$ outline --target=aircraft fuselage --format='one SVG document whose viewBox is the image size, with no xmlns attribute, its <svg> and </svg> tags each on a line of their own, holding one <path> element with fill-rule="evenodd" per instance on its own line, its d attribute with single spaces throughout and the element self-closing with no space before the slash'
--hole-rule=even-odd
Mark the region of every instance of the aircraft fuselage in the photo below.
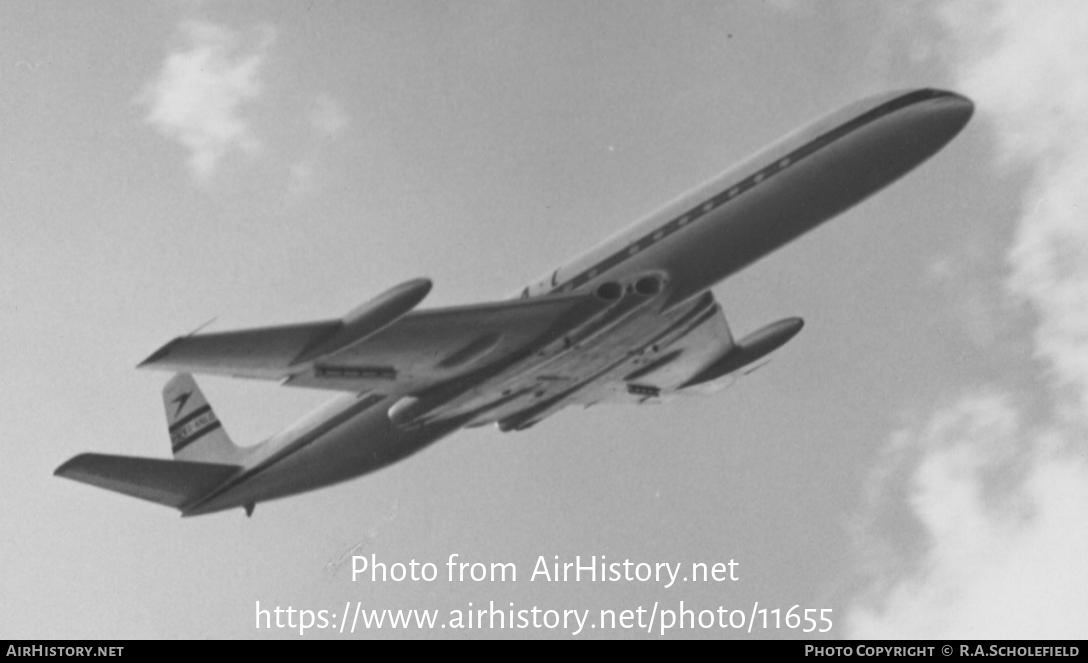
<svg viewBox="0 0 1088 663">
<path fill-rule="evenodd" d="M 592 292 L 608 304 L 599 314 L 500 363 L 487 363 L 485 342 L 479 346 L 479 369 L 420 394 L 402 393 L 394 383 L 386 393 L 342 397 L 256 449 L 238 475 L 182 511 L 184 515 L 196 515 L 298 493 L 370 472 L 407 456 L 462 427 L 496 422 L 503 431 L 523 429 L 567 405 L 658 397 L 690 386 L 692 377 L 715 359 L 713 343 L 684 344 L 686 339 L 707 333 L 718 307 L 706 291 L 719 282 L 883 188 L 934 154 L 962 129 L 973 111 L 971 101 L 950 92 L 922 89 L 867 98 L 800 129 L 523 289 L 522 298 Z M 786 320 L 779 339 L 771 338 L 767 347 L 775 347 L 801 328 Z M 718 356 L 720 366 L 731 369 L 728 359 Z"/>
</svg>

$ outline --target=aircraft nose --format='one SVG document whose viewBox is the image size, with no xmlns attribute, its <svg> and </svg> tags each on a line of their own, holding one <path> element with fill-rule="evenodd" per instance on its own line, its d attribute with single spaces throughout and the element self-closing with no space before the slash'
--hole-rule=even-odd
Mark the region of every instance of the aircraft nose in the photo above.
<svg viewBox="0 0 1088 663">
<path fill-rule="evenodd" d="M 973 115 L 975 106 L 972 100 L 965 96 L 954 92 L 937 89 L 931 89 L 933 97 L 930 103 L 933 112 L 938 115 L 952 134 L 958 133 L 967 123 Z"/>
</svg>

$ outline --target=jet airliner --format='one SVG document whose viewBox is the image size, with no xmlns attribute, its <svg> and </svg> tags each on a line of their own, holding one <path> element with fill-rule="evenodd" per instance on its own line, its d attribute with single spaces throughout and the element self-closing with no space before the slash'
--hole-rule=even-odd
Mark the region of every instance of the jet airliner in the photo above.
<svg viewBox="0 0 1088 663">
<path fill-rule="evenodd" d="M 416 279 L 393 287 L 338 319 L 222 332 L 192 334 L 171 340 L 139 365 L 175 372 L 162 392 L 173 456 L 172 460 L 84 452 L 59 466 L 54 474 L 178 509 L 184 517 L 241 507 L 250 516 L 255 504 L 341 482 L 387 466 L 462 428 L 493 424 L 503 431 L 525 430 L 567 406 L 655 401 L 714 391 L 797 334 L 804 323 L 796 316 L 775 322 L 736 340 L 710 287 L 875 193 L 934 155 L 964 127 L 973 113 L 973 102 L 955 93 L 929 88 L 894 92 L 863 99 L 798 130 L 529 285 L 508 300 L 461 306 L 415 310 L 432 286 L 428 279 Z M 345 393 L 301 421 L 260 444 L 241 448 L 232 442 L 190 374 L 194 373 L 244 377 Z"/>
</svg>

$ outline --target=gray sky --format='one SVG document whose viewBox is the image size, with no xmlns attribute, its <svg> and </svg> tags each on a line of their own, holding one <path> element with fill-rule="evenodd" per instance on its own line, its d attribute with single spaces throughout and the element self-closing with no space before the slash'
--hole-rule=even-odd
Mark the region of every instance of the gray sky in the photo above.
<svg viewBox="0 0 1088 663">
<path fill-rule="evenodd" d="M 1078 2 L 873 3 L 849 2 L 133 3 L 6 2 L 0 9 L 0 311 L 3 327 L 0 429 L 8 458 L 0 467 L 0 633 L 12 637 L 298 637 L 254 629 L 255 603 L 340 612 L 349 600 L 375 608 L 466 609 L 469 603 L 557 609 L 714 608 L 831 608 L 835 637 L 1088 637 L 1088 531 L 1088 225 L 1083 223 L 1088 169 L 1088 5 Z M 671 198 L 810 119 L 873 92 L 924 85 L 955 88 L 978 102 L 977 118 L 945 151 L 893 187 L 715 289 L 736 334 L 791 314 L 806 317 L 806 329 L 763 369 L 716 396 L 655 407 L 569 410 L 524 433 L 465 430 L 399 465 L 341 486 L 260 506 L 251 520 L 238 511 L 183 521 L 169 510 L 51 477 L 54 467 L 80 451 L 169 457 L 158 391 L 169 375 L 132 369 L 159 344 L 218 315 L 212 330 L 337 316 L 394 283 L 425 274 L 437 283 L 427 306 L 502 298 Z M 539 555 L 675 563 L 738 561 L 737 583 L 528 583 Z M 198 378 L 235 441 L 254 444 L 331 396 L 256 383 Z M 352 552 L 392 562 L 461 560 L 518 564 L 518 583 L 352 583 Z M 565 630 L 371 631 L 369 637 L 571 637 Z M 673 637 L 790 637 L 790 630 L 673 630 Z M 578 637 L 648 637 L 644 632 L 595 630 Z"/>
</svg>

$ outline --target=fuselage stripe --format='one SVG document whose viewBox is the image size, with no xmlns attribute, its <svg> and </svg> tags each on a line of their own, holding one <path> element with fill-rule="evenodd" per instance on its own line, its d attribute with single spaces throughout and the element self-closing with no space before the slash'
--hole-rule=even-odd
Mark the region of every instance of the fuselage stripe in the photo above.
<svg viewBox="0 0 1088 663">
<path fill-rule="evenodd" d="M 171 448 L 175 454 L 179 452 L 186 447 L 190 445 L 214 430 L 221 428 L 220 422 L 216 420 L 186 438 L 180 440 Z"/>
<path fill-rule="evenodd" d="M 181 419 L 180 419 L 173 424 L 169 426 L 169 432 L 172 433 L 176 430 L 181 428 L 198 417 L 210 411 L 211 409 L 210 405 L 207 404 L 195 410 Z"/>
<path fill-rule="evenodd" d="M 900 109 L 945 94 L 936 90 L 922 89 L 897 97 L 832 129 L 758 171 L 710 199 L 700 203 L 662 226 L 650 230 L 646 235 L 627 245 L 581 273 L 550 290 L 548 294 L 567 292 L 579 288 L 603 273 L 614 268 L 650 245 L 662 240 L 685 226 L 690 226 L 701 218 L 756 186 L 764 183 L 780 172 L 854 131 Z"/>
</svg>

